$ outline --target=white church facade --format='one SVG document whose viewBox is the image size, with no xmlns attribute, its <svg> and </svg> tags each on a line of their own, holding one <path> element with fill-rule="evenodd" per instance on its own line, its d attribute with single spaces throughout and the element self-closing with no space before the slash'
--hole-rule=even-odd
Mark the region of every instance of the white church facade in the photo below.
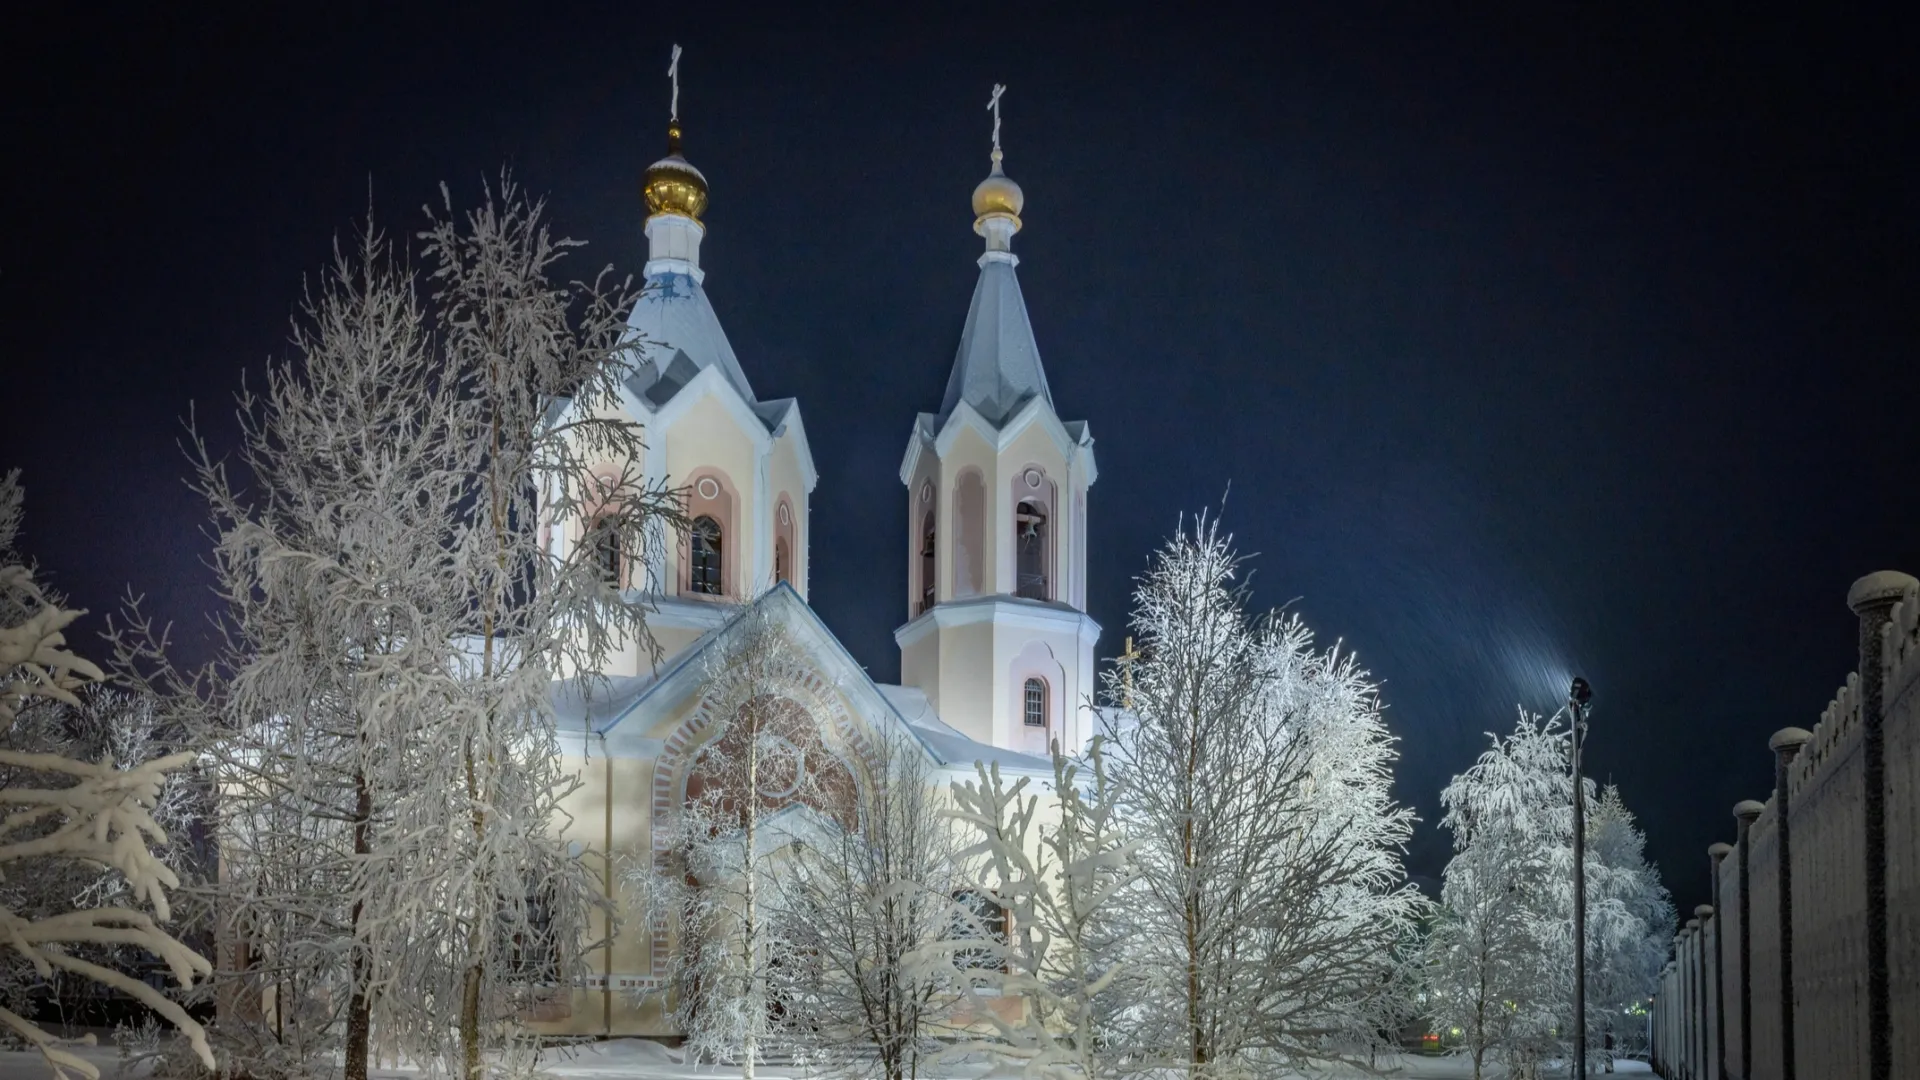
<svg viewBox="0 0 1920 1080">
<path fill-rule="evenodd" d="M 613 550 L 605 557 L 632 602 L 650 604 L 649 624 L 665 655 L 658 665 L 638 646 L 622 651 L 598 680 L 561 680 L 554 689 L 563 755 L 582 783 L 569 801 L 562 834 L 626 914 L 621 929 L 594 950 L 588 984 L 561 992 L 526 1019 L 553 1034 L 669 1036 L 675 1033 L 656 990 L 667 985 L 675 942 L 646 928 L 623 894 L 622 873 L 664 854 L 666 819 L 686 797 L 688 767 L 715 730 L 702 705 L 708 658 L 749 603 L 773 616 L 810 668 L 791 693 L 817 726 L 821 743 L 860 776 L 871 740 L 900 734 L 923 749 L 937 773 L 969 778 L 977 760 L 1050 779 L 1049 745 L 1077 751 L 1092 735 L 1099 627 L 1086 613 L 1087 494 L 1098 474 L 1089 427 L 1057 414 L 1017 277 L 1011 240 L 1021 227 L 1022 192 L 1002 171 L 996 120 L 992 172 L 973 192 L 974 229 L 985 240 L 978 278 L 939 409 L 910 418 L 899 476 L 906 492 L 901 554 L 909 601 L 895 636 L 900 652 L 900 685 L 874 683 L 809 605 L 810 495 L 819 480 L 798 401 L 758 397 L 705 292 L 700 252 L 708 194 L 705 178 L 680 153 L 678 124 L 670 129 L 669 155 L 646 171 L 646 287 L 628 322 L 647 342 L 645 358 L 624 381 L 623 408 L 644 430 L 643 476 L 685 491 L 691 534 L 640 559 Z M 557 543 L 579 542 L 580 522 L 559 522 Z"/>
</svg>

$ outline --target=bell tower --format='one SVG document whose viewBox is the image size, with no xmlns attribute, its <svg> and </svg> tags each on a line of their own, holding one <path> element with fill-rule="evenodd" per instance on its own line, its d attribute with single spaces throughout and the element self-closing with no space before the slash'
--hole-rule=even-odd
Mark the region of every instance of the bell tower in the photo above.
<svg viewBox="0 0 1920 1080">
<path fill-rule="evenodd" d="M 1098 475 L 1087 423 L 1058 418 L 1015 270 L 1011 239 L 1022 228 L 1023 192 L 1004 172 L 999 137 L 999 106 L 1004 87 L 996 86 L 988 106 L 995 116 L 990 174 L 973 191 L 974 231 L 986 241 L 976 285 L 940 410 L 916 418 L 899 475 L 908 490 L 907 549 L 909 600 L 906 623 L 897 629 L 902 683 L 923 690 L 943 721 L 977 741 L 1043 755 L 1052 743 L 1076 752 L 1092 734 L 1091 702 L 1096 691 L 1093 652 L 1101 628 L 1086 614 L 1087 491 Z"/>
</svg>

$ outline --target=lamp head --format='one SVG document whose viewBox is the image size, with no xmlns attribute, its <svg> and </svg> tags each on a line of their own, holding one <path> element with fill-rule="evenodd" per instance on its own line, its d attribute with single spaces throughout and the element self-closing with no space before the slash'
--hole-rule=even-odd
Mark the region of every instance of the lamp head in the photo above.
<svg viewBox="0 0 1920 1080">
<path fill-rule="evenodd" d="M 1590 702 L 1592 695 L 1591 687 L 1583 677 L 1574 677 L 1569 692 L 1569 701 L 1575 705 L 1584 707 Z"/>
</svg>

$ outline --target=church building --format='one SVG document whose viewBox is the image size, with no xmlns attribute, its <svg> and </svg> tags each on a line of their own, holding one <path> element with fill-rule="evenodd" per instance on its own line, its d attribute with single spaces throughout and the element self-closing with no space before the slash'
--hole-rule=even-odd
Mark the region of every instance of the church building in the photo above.
<svg viewBox="0 0 1920 1080">
<path fill-rule="evenodd" d="M 937 410 L 907 417 L 899 477 L 905 493 L 900 553 L 908 600 L 897 631 L 901 685 L 875 683 L 809 605 L 810 494 L 819 482 L 799 401 L 758 396 L 707 295 L 701 255 L 708 182 L 681 152 L 678 120 L 669 129 L 669 153 L 645 172 L 646 287 L 628 322 L 646 341 L 644 358 L 624 381 L 623 408 L 645 431 L 641 475 L 686 492 L 690 535 L 638 560 L 608 555 L 630 602 L 650 604 L 649 625 L 666 655 L 657 667 L 643 648 L 629 646 L 597 680 L 555 683 L 562 753 L 582 783 L 568 803 L 563 836 L 621 905 L 623 871 L 665 854 L 667 817 L 685 799 L 689 765 L 716 730 L 702 702 L 708 660 L 749 604 L 770 614 L 809 668 L 795 678 L 791 697 L 817 725 L 821 743 L 859 775 L 863 744 L 902 735 L 923 749 L 936 773 L 969 779 L 978 760 L 998 764 L 1003 773 L 1051 777 L 1049 744 L 1078 751 L 1092 735 L 1098 626 L 1086 612 L 1087 495 L 1098 474 L 1089 426 L 1058 414 L 1018 280 L 1012 242 L 1022 226 L 1023 193 L 1001 168 L 997 87 L 991 171 L 972 193 L 973 230 L 984 240 L 978 277 Z M 553 1034 L 660 1037 L 675 1034 L 656 991 L 667 984 L 674 943 L 626 909 L 621 931 L 593 953 L 588 984 L 562 992 L 527 1018 Z M 560 544 L 579 542 L 581 529 L 559 522 Z M 927 365 L 928 401 L 939 386 L 937 367 Z"/>
</svg>

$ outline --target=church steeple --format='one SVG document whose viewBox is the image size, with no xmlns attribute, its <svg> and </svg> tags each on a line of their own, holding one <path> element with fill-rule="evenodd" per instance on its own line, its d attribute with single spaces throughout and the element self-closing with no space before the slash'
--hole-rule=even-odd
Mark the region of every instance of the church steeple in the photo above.
<svg viewBox="0 0 1920 1080">
<path fill-rule="evenodd" d="M 980 270 L 939 413 L 919 415 L 900 474 L 909 491 L 909 621 L 895 632 L 902 651 L 902 682 L 923 689 L 944 721 L 981 742 L 1044 754 L 1051 742 L 1076 751 L 1090 734 L 1094 667 L 1091 653 L 1100 629 L 1085 613 L 1086 491 L 1097 475 L 1087 424 L 1059 420 L 1018 279 L 1011 240 L 1023 225 L 1024 192 L 1005 172 L 999 136 L 1002 86 L 995 86 L 987 107 L 995 114 L 991 172 L 973 191 L 974 230 L 986 240 Z"/>
<path fill-rule="evenodd" d="M 986 239 L 986 250 L 977 262 L 981 269 L 939 415 L 943 425 L 963 400 L 992 425 L 1001 425 L 1028 401 L 1038 397 L 1050 410 L 1053 404 L 1015 269 L 1019 260 L 1011 251 L 1011 239 L 1023 227 L 1019 214 L 1025 208 L 1023 189 L 1003 172 L 1004 155 L 1000 143 L 1000 101 L 1006 87 L 996 84 L 988 107 L 995 113 L 990 174 L 973 190 L 974 231 Z"/>
<path fill-rule="evenodd" d="M 751 598 L 782 581 L 807 594 L 808 496 L 817 479 L 798 405 L 792 398 L 762 399 L 756 395 L 704 288 L 700 252 L 709 200 L 708 180 L 684 155 L 678 103 L 681 49 L 675 45 L 667 73 L 672 85 L 666 156 L 647 167 L 642 180 L 648 253 L 643 286 L 626 323 L 636 356 L 621 380 L 628 413 L 645 430 L 637 464 L 642 480 L 682 492 L 690 533 L 649 545 L 647 564 L 622 563 L 621 579 L 631 590 L 644 590 L 655 609 L 649 624 L 670 651 L 718 625 L 728 604 Z M 635 672 L 643 662 L 639 653 L 630 653 Z M 613 552 L 610 564 L 627 557 Z"/>
</svg>

